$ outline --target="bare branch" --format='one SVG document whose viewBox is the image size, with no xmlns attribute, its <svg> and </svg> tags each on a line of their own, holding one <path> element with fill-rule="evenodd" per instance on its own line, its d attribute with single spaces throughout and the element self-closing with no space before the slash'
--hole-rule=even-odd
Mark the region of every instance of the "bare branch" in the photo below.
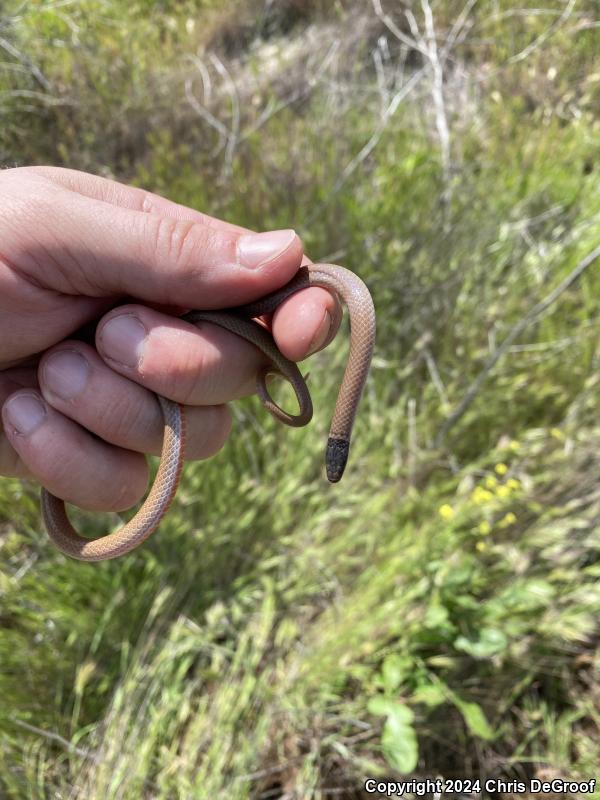
<svg viewBox="0 0 600 800">
<path fill-rule="evenodd" d="M 194 54 L 185 56 L 186 60 L 190 60 L 197 68 L 200 73 L 203 89 L 203 104 L 206 105 L 210 103 L 212 98 L 212 83 L 210 73 L 203 60 Z"/>
<path fill-rule="evenodd" d="M 200 103 L 193 92 L 193 81 L 189 77 L 184 84 L 186 98 L 196 113 L 200 116 L 224 138 L 226 139 L 229 133 L 226 126 Z"/>
<path fill-rule="evenodd" d="M 224 81 L 230 96 L 232 112 L 231 124 L 226 147 L 221 178 L 231 174 L 233 158 L 239 135 L 240 127 L 240 108 L 239 97 L 236 84 L 227 68 L 220 58 L 215 53 L 211 53 L 209 57 L 213 65 Z"/>
<path fill-rule="evenodd" d="M 571 14 L 577 0 L 570 0 L 558 19 L 537 37 L 534 41 L 521 51 L 508 59 L 508 63 L 514 63 L 522 60 L 526 58 L 545 41 L 557 31 L 562 24 Z"/>
<path fill-rule="evenodd" d="M 425 19 L 427 56 L 431 67 L 432 75 L 432 98 L 434 103 L 436 123 L 440 145 L 442 164 L 446 186 L 448 186 L 450 175 L 450 135 L 446 112 L 443 86 L 444 78 L 442 64 L 439 58 L 432 11 L 428 0 L 420 0 Z"/>
<path fill-rule="evenodd" d="M 423 55 L 427 56 L 427 49 L 425 45 L 416 19 L 411 9 L 407 9 L 405 12 L 405 15 L 412 33 L 419 47 L 422 48 Z"/>
<path fill-rule="evenodd" d="M 99 759 L 91 752 L 77 747 L 56 732 L 48 731 L 13 717 L 10 717 L 10 721 L 16 725 L 51 741 L 58 743 L 69 752 L 99 763 Z"/>
<path fill-rule="evenodd" d="M 387 87 L 382 56 L 379 48 L 375 48 L 372 52 L 372 56 L 375 67 L 377 83 L 378 88 L 381 98 L 382 108 L 385 108 L 389 101 L 389 93 Z"/>
<path fill-rule="evenodd" d="M 51 88 L 51 84 L 45 77 L 39 68 L 23 53 L 16 48 L 13 44 L 3 37 L 0 37 L 0 48 L 15 58 L 25 67 L 40 86 L 48 92 Z"/>
<path fill-rule="evenodd" d="M 203 105 L 199 102 L 193 91 L 193 82 L 191 78 L 187 78 L 184 83 L 184 87 L 186 98 L 190 105 L 199 116 L 212 127 L 216 130 L 220 137 L 220 141 L 214 154 L 215 155 L 224 147 L 229 136 L 229 132 L 226 126 L 219 120 Z"/>
<path fill-rule="evenodd" d="M 381 0 L 372 0 L 372 4 L 376 15 L 397 39 L 402 42 L 410 48 L 422 52 L 424 56 L 426 53 L 421 50 L 421 47 L 417 41 L 412 39 L 400 30 L 392 18 L 384 12 L 381 4 Z"/>
<path fill-rule="evenodd" d="M 468 0 L 456 19 L 446 39 L 441 55 L 441 63 L 445 62 L 451 50 L 457 42 L 462 40 L 466 34 L 468 15 L 477 2 L 477 0 Z"/>
<path fill-rule="evenodd" d="M 447 394 L 433 355 L 427 346 L 423 352 L 427 367 L 434 385 L 444 406 L 448 406 L 448 399 Z"/>
<path fill-rule="evenodd" d="M 34 99 L 39 100 L 40 102 L 49 106 L 72 106 L 76 105 L 75 101 L 65 98 L 54 97 L 39 91 L 20 89 L 13 90 L 0 91 L 0 98 L 11 97 Z"/>
</svg>

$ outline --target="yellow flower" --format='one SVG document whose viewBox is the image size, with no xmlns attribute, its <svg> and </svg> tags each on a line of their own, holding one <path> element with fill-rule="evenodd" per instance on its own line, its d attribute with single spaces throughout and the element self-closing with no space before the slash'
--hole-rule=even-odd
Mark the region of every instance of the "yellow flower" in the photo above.
<svg viewBox="0 0 600 800">
<path fill-rule="evenodd" d="M 478 504 L 484 504 L 489 501 L 493 500 L 493 494 L 489 491 L 480 487 L 476 487 L 471 496 L 474 502 Z"/>
<path fill-rule="evenodd" d="M 487 548 L 487 543 L 483 541 L 478 541 L 476 544 L 476 550 L 480 552 L 484 552 Z"/>
<path fill-rule="evenodd" d="M 499 498 L 505 498 L 509 496 L 510 494 L 510 489 L 505 485 L 500 485 L 497 490 L 497 494 Z"/>
<path fill-rule="evenodd" d="M 495 465 L 495 470 L 498 475 L 504 475 L 508 472 L 508 468 L 506 464 L 502 463 L 499 463 Z"/>
<path fill-rule="evenodd" d="M 444 520 L 450 520 L 455 516 L 455 512 L 453 508 L 448 504 L 443 504 L 437 511 Z"/>
<path fill-rule="evenodd" d="M 550 435 L 554 438 L 559 439 L 557 440 L 562 441 L 566 438 L 564 434 L 559 428 L 554 427 L 550 429 Z"/>
<path fill-rule="evenodd" d="M 493 489 L 497 486 L 498 482 L 496 478 L 493 476 L 488 476 L 485 480 L 485 484 L 488 489 Z"/>
<path fill-rule="evenodd" d="M 519 450 L 520 448 L 520 444 L 518 441 L 514 439 L 510 441 L 509 446 L 510 449 L 515 452 Z"/>
<path fill-rule="evenodd" d="M 511 478 L 506 481 L 506 485 L 509 489 L 514 490 L 520 489 L 521 487 L 520 481 L 516 479 L 512 478 Z"/>
<path fill-rule="evenodd" d="M 484 520 L 479 524 L 478 529 L 479 533 L 482 535 L 488 535 L 491 531 L 491 526 L 489 522 Z"/>
<path fill-rule="evenodd" d="M 517 519 L 516 515 L 512 512 L 508 512 L 499 523 L 503 527 L 507 527 L 515 523 Z"/>
</svg>

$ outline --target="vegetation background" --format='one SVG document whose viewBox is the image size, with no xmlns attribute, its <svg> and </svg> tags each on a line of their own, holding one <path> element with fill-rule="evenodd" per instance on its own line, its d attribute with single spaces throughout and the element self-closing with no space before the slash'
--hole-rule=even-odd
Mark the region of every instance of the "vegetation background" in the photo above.
<svg viewBox="0 0 600 800">
<path fill-rule="evenodd" d="M 235 405 L 236 429 L 224 451 L 212 461 L 188 466 L 173 509 L 160 531 L 145 547 L 116 562 L 86 565 L 67 560 L 48 543 L 40 524 L 37 487 L 0 480 L 0 796 L 10 798 L 363 798 L 364 777 L 591 778 L 600 764 L 600 349 L 600 261 L 594 260 L 600 240 L 600 10 L 596 0 L 280 0 L 3 0 L 0 16 L 0 160 L 6 166 L 41 163 L 70 166 L 146 187 L 185 204 L 256 229 L 296 227 L 313 259 L 340 262 L 361 274 L 373 291 L 379 322 L 376 356 L 344 487 L 327 487 L 322 476 L 323 444 L 346 350 L 345 336 L 310 363 L 316 418 L 308 430 L 286 430 L 268 417 L 255 399 Z M 97 535 L 118 522 L 75 514 Z"/>
</svg>

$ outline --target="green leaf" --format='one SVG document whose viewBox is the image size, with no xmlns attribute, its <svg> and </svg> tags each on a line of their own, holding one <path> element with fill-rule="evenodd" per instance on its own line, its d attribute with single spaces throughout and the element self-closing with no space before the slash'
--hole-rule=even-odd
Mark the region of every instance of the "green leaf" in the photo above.
<svg viewBox="0 0 600 800">
<path fill-rule="evenodd" d="M 503 632 L 497 629 L 491 628 L 483 628 L 480 633 L 478 640 L 474 641 L 460 635 L 454 642 L 456 648 L 463 651 L 476 658 L 487 658 L 502 652 L 506 650 L 508 643 L 507 638 Z"/>
<path fill-rule="evenodd" d="M 448 627 L 449 617 L 448 611 L 445 606 L 438 603 L 434 603 L 428 606 L 423 623 L 426 628 L 435 628 Z"/>
<path fill-rule="evenodd" d="M 394 710 L 388 717 L 383 729 L 381 741 L 384 755 L 390 766 L 402 773 L 412 773 L 416 767 L 418 762 L 418 746 L 416 734 L 412 724 L 413 714 L 407 707 L 400 703 L 396 703 Z"/>
<path fill-rule="evenodd" d="M 441 686 L 433 684 L 418 686 L 410 698 L 413 703 L 422 703 L 428 707 L 432 708 L 442 704 L 446 699 L 446 694 L 444 690 Z"/>
<path fill-rule="evenodd" d="M 398 701 L 379 695 L 370 699 L 367 706 L 369 713 L 379 716 L 385 716 L 391 714 Z"/>
<path fill-rule="evenodd" d="M 494 733 L 488 722 L 482 709 L 477 703 L 465 701 L 453 693 L 452 700 L 461 713 L 470 732 L 474 735 L 487 741 L 491 741 L 494 737 Z"/>
<path fill-rule="evenodd" d="M 399 687 L 408 669 L 412 663 L 410 659 L 404 658 L 396 654 L 392 654 L 384 660 L 382 667 L 382 677 L 384 689 L 387 693 L 392 693 Z"/>
<path fill-rule="evenodd" d="M 416 734 L 412 724 L 414 717 L 412 710 L 402 702 L 379 695 L 370 699 L 368 709 L 370 713 L 378 715 L 385 715 L 387 718 L 383 728 L 381 742 L 384 755 L 386 760 L 390 766 L 402 773 L 410 773 L 415 769 L 418 759 L 418 746 Z"/>
</svg>

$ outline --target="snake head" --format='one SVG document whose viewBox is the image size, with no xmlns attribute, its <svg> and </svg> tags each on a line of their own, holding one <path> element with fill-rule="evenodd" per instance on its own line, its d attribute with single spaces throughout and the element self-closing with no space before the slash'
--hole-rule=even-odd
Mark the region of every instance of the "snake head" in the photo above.
<svg viewBox="0 0 600 800">
<path fill-rule="evenodd" d="M 343 475 L 346 465 L 348 457 L 350 443 L 347 439 L 328 437 L 326 453 L 326 471 L 328 480 L 332 483 L 338 482 Z"/>
</svg>

